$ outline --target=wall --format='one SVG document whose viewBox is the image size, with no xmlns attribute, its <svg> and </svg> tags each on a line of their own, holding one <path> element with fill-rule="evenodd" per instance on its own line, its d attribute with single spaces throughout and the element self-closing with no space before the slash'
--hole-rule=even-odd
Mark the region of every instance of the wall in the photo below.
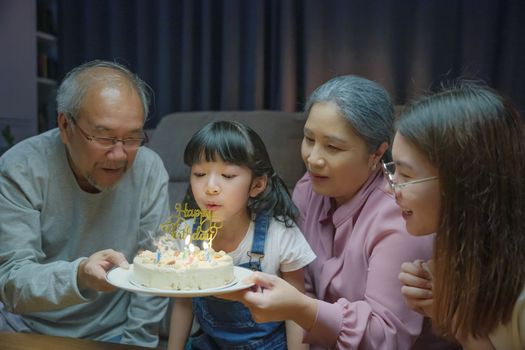
<svg viewBox="0 0 525 350">
<path fill-rule="evenodd" d="M 6 125 L 10 126 L 16 142 L 33 135 L 37 134 L 37 91 L 36 68 L 36 1 L 0 0 L 0 132 Z M 0 135 L 0 146 L 4 146 L 4 140 Z"/>
</svg>

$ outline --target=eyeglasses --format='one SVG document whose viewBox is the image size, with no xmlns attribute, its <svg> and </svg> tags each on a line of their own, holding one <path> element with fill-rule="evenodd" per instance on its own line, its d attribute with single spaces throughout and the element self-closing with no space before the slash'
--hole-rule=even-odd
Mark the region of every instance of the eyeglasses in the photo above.
<svg viewBox="0 0 525 350">
<path fill-rule="evenodd" d="M 136 138 L 129 138 L 121 139 L 113 137 L 101 137 L 97 136 L 89 135 L 79 126 L 76 120 L 73 116 L 69 115 L 69 119 L 73 122 L 83 136 L 89 141 L 102 148 L 111 148 L 119 142 L 121 142 L 124 148 L 130 150 L 135 150 L 142 146 L 148 142 L 148 138 L 147 133 L 143 132 L 144 137 Z"/>
<path fill-rule="evenodd" d="M 438 179 L 438 177 L 436 176 L 413 180 L 402 183 L 395 183 L 395 174 L 396 166 L 394 162 L 390 162 L 386 163 L 382 162 L 383 171 L 387 179 L 389 185 L 395 196 L 396 194 L 396 190 L 402 189 L 410 185 Z"/>
</svg>

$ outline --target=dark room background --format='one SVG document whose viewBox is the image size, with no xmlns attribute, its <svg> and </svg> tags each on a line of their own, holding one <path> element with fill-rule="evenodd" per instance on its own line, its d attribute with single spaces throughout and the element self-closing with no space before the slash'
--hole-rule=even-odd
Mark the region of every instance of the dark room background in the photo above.
<svg viewBox="0 0 525 350">
<path fill-rule="evenodd" d="M 525 105 L 525 42 L 522 22 L 525 18 L 525 2 L 518 0 L 402 0 L 396 1 L 376 0 L 119 0 L 58 0 L 57 35 L 59 44 L 58 77 L 76 65 L 95 58 L 114 60 L 126 65 L 139 74 L 153 89 L 155 97 L 147 127 L 152 128 L 163 115 L 177 111 L 202 110 L 248 110 L 265 109 L 295 111 L 301 110 L 306 96 L 318 85 L 335 75 L 357 74 L 379 82 L 389 90 L 396 104 L 402 104 L 446 80 L 462 77 L 481 79 L 510 97 L 523 112 Z"/>
</svg>

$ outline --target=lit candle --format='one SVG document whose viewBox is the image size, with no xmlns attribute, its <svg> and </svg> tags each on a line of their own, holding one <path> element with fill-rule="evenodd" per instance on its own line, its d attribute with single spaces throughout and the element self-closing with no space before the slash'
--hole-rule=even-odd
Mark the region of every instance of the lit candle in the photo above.
<svg viewBox="0 0 525 350">
<path fill-rule="evenodd" d="M 205 242 L 203 242 L 203 247 L 205 251 L 205 258 L 208 263 L 210 260 L 209 249 L 208 244 L 205 240 Z"/>
<path fill-rule="evenodd" d="M 188 259 L 188 263 L 191 264 L 193 260 L 194 256 L 193 254 L 195 249 L 195 246 L 191 243 L 190 242 L 189 248 L 190 254 Z"/>
<path fill-rule="evenodd" d="M 188 234 L 185 239 L 185 244 L 183 254 L 183 259 L 186 259 L 188 252 L 188 245 L 190 244 L 191 236 Z"/>
</svg>

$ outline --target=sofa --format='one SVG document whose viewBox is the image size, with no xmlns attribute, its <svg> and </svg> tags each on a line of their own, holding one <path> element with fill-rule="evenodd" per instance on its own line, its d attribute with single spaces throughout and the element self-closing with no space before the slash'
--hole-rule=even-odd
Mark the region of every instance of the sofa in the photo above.
<svg viewBox="0 0 525 350">
<path fill-rule="evenodd" d="M 169 114 L 162 118 L 155 129 L 147 134 L 151 136 L 148 146 L 159 154 L 163 161 L 169 175 L 169 189 L 170 205 L 181 202 L 188 188 L 189 168 L 183 163 L 183 155 L 186 144 L 194 133 L 200 128 L 211 121 L 220 120 L 233 120 L 246 124 L 257 132 L 265 144 L 275 170 L 283 179 L 290 190 L 305 172 L 305 167 L 300 154 L 300 147 L 303 136 L 303 130 L 305 118 L 302 112 L 290 112 L 262 110 L 258 111 L 214 111 L 180 112 Z"/>
</svg>

